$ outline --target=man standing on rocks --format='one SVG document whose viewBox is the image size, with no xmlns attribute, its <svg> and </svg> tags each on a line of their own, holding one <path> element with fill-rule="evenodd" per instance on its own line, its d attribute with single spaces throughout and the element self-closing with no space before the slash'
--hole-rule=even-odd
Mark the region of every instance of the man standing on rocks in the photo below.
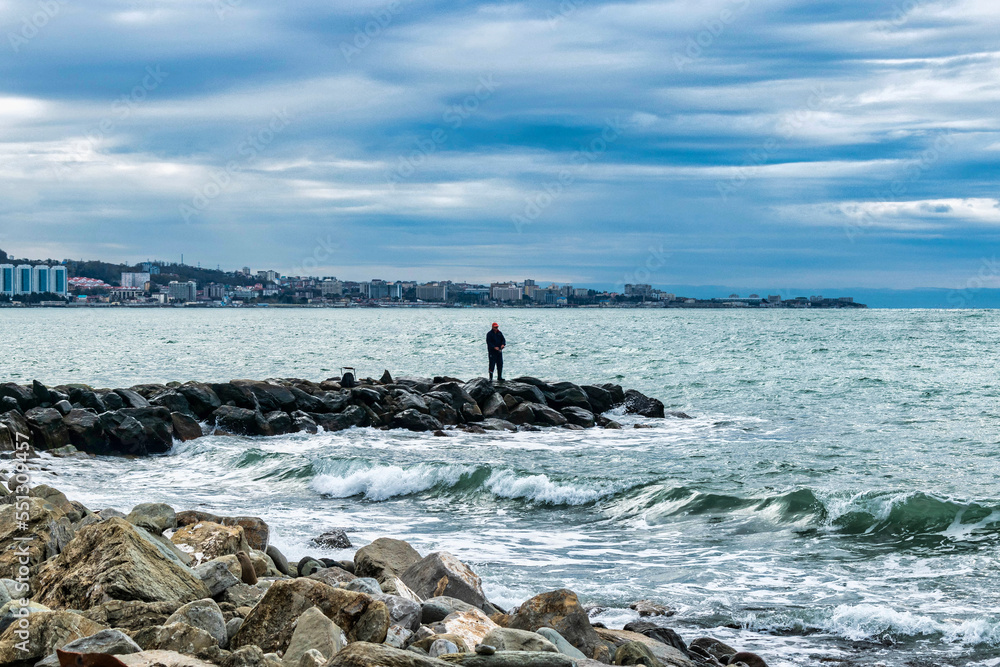
<svg viewBox="0 0 1000 667">
<path fill-rule="evenodd" d="M 498 323 L 494 322 L 490 331 L 487 335 L 486 340 L 489 358 L 489 380 L 493 380 L 494 367 L 496 369 L 498 382 L 503 382 L 503 362 L 502 351 L 506 345 L 505 337 L 499 329 Z"/>
</svg>

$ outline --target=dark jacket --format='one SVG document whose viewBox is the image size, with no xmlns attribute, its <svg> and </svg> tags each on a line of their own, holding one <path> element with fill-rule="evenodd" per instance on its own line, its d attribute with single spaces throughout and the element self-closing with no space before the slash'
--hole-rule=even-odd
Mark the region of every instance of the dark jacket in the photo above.
<svg viewBox="0 0 1000 667">
<path fill-rule="evenodd" d="M 506 343 L 505 338 L 502 333 L 498 330 L 495 331 L 491 329 L 487 335 L 486 340 L 487 347 L 490 354 L 499 354 L 499 352 L 493 348 L 502 347 Z"/>
</svg>

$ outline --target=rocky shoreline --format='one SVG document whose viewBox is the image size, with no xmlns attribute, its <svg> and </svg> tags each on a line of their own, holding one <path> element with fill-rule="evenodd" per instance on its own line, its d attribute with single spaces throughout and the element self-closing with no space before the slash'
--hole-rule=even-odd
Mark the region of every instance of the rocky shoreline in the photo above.
<svg viewBox="0 0 1000 667">
<path fill-rule="evenodd" d="M 99 389 L 79 384 L 48 387 L 35 380 L 30 387 L 13 383 L 0 384 L 0 452 L 13 451 L 16 443 L 26 441 L 34 449 L 68 454 L 77 451 L 98 455 L 148 455 L 169 452 L 175 440 L 186 441 L 208 434 L 270 436 L 299 432 L 338 431 L 353 427 L 400 429 L 444 435 L 453 428 L 474 432 L 533 430 L 544 427 L 579 429 L 598 427 L 616 429 L 622 426 L 604 414 L 620 406 L 627 413 L 652 418 L 688 418 L 684 413 L 666 411 L 661 401 L 615 384 L 579 385 L 567 382 L 547 382 L 528 376 L 497 384 L 480 377 L 466 382 L 452 377 L 417 378 L 403 377 L 395 379 L 386 370 L 380 378 L 356 380 L 348 374 L 318 382 L 300 379 L 234 380 L 225 383 L 141 384 L 129 388 Z"/>
<path fill-rule="evenodd" d="M 0 576 L 0 611 L 0 664 L 12 667 L 83 665 L 89 667 L 376 667 L 599 667 L 605 664 L 662 667 L 767 667 L 763 659 L 706 636 L 684 640 L 669 624 L 670 608 L 645 599 L 631 605 L 643 618 L 617 631 L 592 622 L 587 610 L 571 590 L 546 591 L 509 610 L 490 603 L 477 573 L 446 551 L 422 555 L 404 541 L 383 537 L 356 550 L 349 561 L 310 556 L 292 564 L 269 542 L 270 528 L 260 517 L 219 516 L 200 511 L 176 511 L 165 504 L 143 503 L 125 512 L 110 508 L 95 511 L 44 484 L 28 488 L 31 469 L 20 457 L 14 473 L 0 485 Z M 353 549 L 345 534 L 335 531 L 318 536 L 315 544 Z"/>
</svg>

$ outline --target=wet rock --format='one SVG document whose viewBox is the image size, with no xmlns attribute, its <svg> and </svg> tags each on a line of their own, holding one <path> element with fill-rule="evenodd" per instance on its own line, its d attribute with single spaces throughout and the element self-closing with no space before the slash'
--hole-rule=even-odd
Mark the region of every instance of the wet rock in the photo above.
<svg viewBox="0 0 1000 667">
<path fill-rule="evenodd" d="M 83 528 L 58 556 L 47 561 L 39 570 L 35 583 L 37 601 L 54 608 L 86 609 L 114 599 L 129 600 L 186 602 L 209 596 L 208 588 L 191 571 L 168 558 L 152 542 L 141 535 L 140 530 L 123 519 L 112 518 Z"/>
<path fill-rule="evenodd" d="M 0 385 L 0 396 L 5 397 L 9 397 L 17 401 L 19 408 L 23 413 L 37 406 L 38 402 L 32 391 L 25 387 L 14 383 L 4 383 Z"/>
<path fill-rule="evenodd" d="M 506 403 L 501 395 L 497 393 L 492 393 L 481 406 L 482 413 L 485 419 L 496 418 L 504 419 L 509 415 L 510 411 Z"/>
<path fill-rule="evenodd" d="M 627 641 L 617 647 L 614 656 L 614 665 L 646 665 L 652 667 L 663 667 L 663 663 L 656 658 L 647 646 L 637 641 Z"/>
<path fill-rule="evenodd" d="M 318 651 L 322 655 L 324 663 L 341 650 L 343 646 L 341 639 L 343 634 L 341 629 L 327 617 L 323 613 L 318 607 L 312 607 L 304 612 L 295 622 L 295 627 L 288 647 L 283 657 L 284 664 L 289 667 L 297 665 L 306 652 L 312 650 Z"/>
<path fill-rule="evenodd" d="M 625 625 L 624 630 L 638 633 L 665 644 L 674 647 L 689 657 L 687 646 L 677 632 L 669 628 L 666 628 L 647 621 L 635 621 Z"/>
<path fill-rule="evenodd" d="M 140 652 L 141 648 L 125 633 L 117 629 L 104 629 L 92 635 L 74 640 L 65 645 L 55 647 L 65 651 L 80 653 L 98 653 L 108 655 L 126 655 Z M 60 663 L 57 655 L 53 652 L 44 659 L 37 663 L 35 667 L 59 667 Z"/>
<path fill-rule="evenodd" d="M 107 411 L 107 407 L 97 394 L 90 390 L 80 390 L 78 395 L 73 396 L 72 400 L 74 404 L 79 405 L 80 408 L 90 410 L 97 414 Z"/>
<path fill-rule="evenodd" d="M 168 626 L 174 623 L 183 623 L 206 632 L 216 640 L 219 647 L 224 647 L 228 640 L 225 619 L 217 603 L 211 599 L 201 599 L 183 605 L 167 619 L 164 625 Z"/>
<path fill-rule="evenodd" d="M 296 432 L 317 433 L 319 429 L 316 422 L 310 415 L 300 411 L 297 411 L 291 415 L 293 419 L 293 426 Z"/>
<path fill-rule="evenodd" d="M 465 392 L 482 408 L 484 408 L 488 400 L 497 394 L 496 390 L 493 385 L 488 379 L 479 377 L 471 380 L 462 385 Z"/>
<path fill-rule="evenodd" d="M 695 663 L 683 652 L 672 646 L 660 642 L 644 635 L 623 630 L 614 630 L 603 628 L 595 628 L 596 632 L 601 639 L 608 642 L 616 647 L 615 654 L 617 659 L 622 646 L 629 644 L 641 644 L 658 661 L 667 667 L 696 667 Z M 634 647 L 622 655 L 638 656 L 642 651 Z"/>
<path fill-rule="evenodd" d="M 532 423 L 539 426 L 551 426 L 555 427 L 562 426 L 568 423 L 567 418 L 555 410 L 545 405 L 531 405 L 534 415 L 534 419 Z"/>
<path fill-rule="evenodd" d="M 536 633 L 546 639 L 554 645 L 559 652 L 572 658 L 577 659 L 586 659 L 586 657 L 580 650 L 573 646 L 560 634 L 556 630 L 546 627 L 537 629 Z"/>
<path fill-rule="evenodd" d="M 241 582 L 239 577 L 232 572 L 229 563 L 220 559 L 215 559 L 203 563 L 193 568 L 193 572 L 201 579 L 208 588 L 212 597 L 216 596 Z"/>
<path fill-rule="evenodd" d="M 105 628 L 79 615 L 68 611 L 42 611 L 30 614 L 29 629 L 26 633 L 17 623 L 10 624 L 0 637 L 0 665 L 7 667 L 29 667 L 54 652 L 56 648 L 72 641 L 93 635 Z"/>
<path fill-rule="evenodd" d="M 629 608 L 638 612 L 640 617 L 663 616 L 672 616 L 675 612 L 670 608 L 664 605 L 647 600 L 640 600 L 630 604 Z"/>
<path fill-rule="evenodd" d="M 15 573 L 22 564 L 27 566 L 32 577 L 42 562 L 59 554 L 74 537 L 71 522 L 63 509 L 41 498 L 32 497 L 27 500 L 27 508 L 18 509 L 14 504 L 0 505 L 0 573 Z M 18 538 L 31 537 L 26 543 Z M 27 515 L 27 522 L 22 515 L 25 511 Z"/>
<path fill-rule="evenodd" d="M 602 644 L 576 594 L 567 589 L 560 589 L 533 597 L 511 612 L 501 624 L 511 628 L 533 631 L 546 627 L 554 629 L 572 645 L 589 657 L 597 658 Z"/>
<path fill-rule="evenodd" d="M 266 420 L 260 412 L 245 408 L 224 405 L 214 411 L 213 416 L 216 426 L 227 432 L 238 435 L 259 436 L 267 434 L 270 430 Z"/>
<path fill-rule="evenodd" d="M 187 655 L 195 656 L 208 654 L 212 649 L 218 649 L 218 644 L 216 638 L 206 631 L 181 622 L 176 622 L 161 626 L 156 626 L 136 635 L 137 642 L 145 650 L 154 650 L 171 651 Z"/>
<path fill-rule="evenodd" d="M 745 667 L 767 667 L 766 662 L 758 655 L 748 652 L 740 652 L 729 658 L 729 665 L 737 665 L 742 664 L 747 666 Z"/>
<path fill-rule="evenodd" d="M 37 407 L 26 411 L 24 416 L 30 430 L 32 439 L 32 444 L 36 449 L 43 450 L 55 449 L 70 444 L 69 432 L 63 422 L 63 416 L 59 411 L 52 408 Z"/>
<path fill-rule="evenodd" d="M 168 409 L 169 411 L 183 414 L 193 419 L 196 417 L 187 398 L 177 390 L 168 389 L 153 396 L 149 401 L 151 405 Z"/>
<path fill-rule="evenodd" d="M 645 396 L 644 394 L 635 390 L 628 390 L 625 394 L 625 398 L 624 403 L 627 414 L 636 414 L 644 417 L 653 418 L 665 418 L 664 406 L 659 400 Z"/>
<path fill-rule="evenodd" d="M 178 609 L 182 603 L 178 601 L 156 602 L 113 600 L 94 606 L 83 612 L 83 616 L 101 625 L 116 628 L 132 635 L 144 628 L 163 625 L 168 617 Z"/>
<path fill-rule="evenodd" d="M 522 630 L 498 627 L 486 635 L 482 640 L 482 644 L 489 645 L 496 650 L 511 651 L 557 652 L 557 647 L 551 642 L 538 633 Z"/>
<path fill-rule="evenodd" d="M 513 396 L 521 399 L 524 401 L 544 405 L 546 404 L 545 396 L 539 388 L 531 384 L 518 381 L 510 381 L 498 386 L 497 391 L 503 396 Z"/>
<path fill-rule="evenodd" d="M 405 541 L 389 538 L 378 538 L 371 543 L 359 549 L 354 555 L 355 574 L 360 577 L 372 577 L 381 583 L 387 577 L 398 577 L 411 566 L 421 560 L 419 553 Z"/>
<path fill-rule="evenodd" d="M 124 408 L 120 412 L 133 418 L 142 425 L 144 438 L 144 442 L 147 453 L 164 453 L 169 451 L 173 444 L 172 424 L 169 410 L 161 407 L 148 407 L 144 408 Z"/>
<path fill-rule="evenodd" d="M 566 407 L 561 409 L 561 413 L 567 420 L 571 424 L 586 428 L 592 428 L 595 424 L 595 418 L 593 413 L 586 409 L 578 407 Z"/>
<path fill-rule="evenodd" d="M 590 411 L 591 405 L 588 395 L 581 387 L 568 383 L 559 383 L 559 385 L 552 386 L 555 392 L 552 398 L 547 401 L 550 406 L 559 410 L 570 407 L 574 407 Z"/>
<path fill-rule="evenodd" d="M 587 395 L 592 411 L 596 414 L 601 414 L 614 408 L 614 401 L 610 392 L 603 388 L 592 385 L 586 385 L 581 388 Z"/>
<path fill-rule="evenodd" d="M 296 431 L 293 419 L 286 413 L 280 410 L 276 410 L 263 415 L 268 424 L 271 434 L 276 435 L 284 435 Z"/>
<path fill-rule="evenodd" d="M 190 409 L 199 420 L 204 420 L 211 416 L 213 412 L 221 406 L 222 402 L 216 393 L 207 384 L 190 382 L 177 388 L 177 392 L 181 394 L 188 402 Z"/>
<path fill-rule="evenodd" d="M 439 596 L 447 596 L 456 598 L 477 607 L 486 602 L 479 577 L 469 567 L 447 552 L 436 552 L 413 564 L 399 576 L 402 581 L 415 593 L 424 599 Z"/>
<path fill-rule="evenodd" d="M 459 412 L 450 404 L 450 400 L 445 396 L 446 401 L 429 395 L 425 395 L 423 398 L 428 408 L 428 413 L 444 425 L 451 426 L 459 424 Z"/>
<path fill-rule="evenodd" d="M 249 644 L 255 644 L 265 651 L 286 650 L 294 629 L 294 622 L 306 609 L 315 606 L 344 631 L 349 641 L 372 641 L 378 643 L 384 641 L 389 625 L 388 613 L 385 604 L 366 594 L 335 588 L 323 583 L 305 578 L 289 580 L 278 580 L 271 585 L 264 596 L 245 619 L 243 625 L 232 640 L 231 645 L 234 649 Z"/>
<path fill-rule="evenodd" d="M 231 385 L 249 391 L 256 400 L 260 410 L 265 413 L 277 410 L 294 410 L 296 405 L 296 397 L 288 388 L 269 381 L 245 380 L 231 380 Z"/>
<path fill-rule="evenodd" d="M 488 431 L 494 431 L 517 432 L 517 425 L 503 419 L 493 418 L 489 418 L 480 423 L 481 427 Z"/>
<path fill-rule="evenodd" d="M 108 451 L 107 441 L 98 415 L 88 410 L 80 409 L 73 409 L 63 417 L 63 422 L 67 430 L 70 443 L 80 451 L 95 453 L 103 453 Z"/>
<path fill-rule="evenodd" d="M 115 389 L 114 392 L 122 399 L 125 408 L 140 409 L 150 407 L 150 402 L 138 393 L 130 389 Z"/>
<path fill-rule="evenodd" d="M 459 653 L 459 649 L 456 644 L 446 639 L 437 639 L 432 642 L 428 650 L 428 655 L 433 658 L 438 657 L 442 655 Z"/>
<path fill-rule="evenodd" d="M 189 441 L 199 438 L 203 436 L 202 426 L 189 415 L 177 412 L 172 412 L 170 416 L 173 433 L 175 437 L 182 441 Z"/>
<path fill-rule="evenodd" d="M 145 433 L 142 423 L 125 413 L 118 411 L 101 413 L 98 418 L 106 438 L 106 446 L 93 450 L 92 453 L 99 454 L 119 454 L 144 456 L 150 453 L 145 441 Z"/>
<path fill-rule="evenodd" d="M 442 427 L 442 423 L 430 415 L 423 413 L 411 408 L 403 411 L 393 416 L 391 424 L 392 428 L 402 428 L 414 431 L 422 432 L 440 430 Z"/>
<path fill-rule="evenodd" d="M 728 664 L 731 657 L 738 653 L 736 649 L 720 641 L 710 637 L 702 637 L 694 640 L 688 645 L 688 651 L 693 655 L 706 655 L 716 659 L 724 665 Z"/>
<path fill-rule="evenodd" d="M 61 400 L 54 404 L 52 407 L 58 411 L 62 416 L 66 416 L 73 409 L 71 404 L 66 400 Z"/>
</svg>

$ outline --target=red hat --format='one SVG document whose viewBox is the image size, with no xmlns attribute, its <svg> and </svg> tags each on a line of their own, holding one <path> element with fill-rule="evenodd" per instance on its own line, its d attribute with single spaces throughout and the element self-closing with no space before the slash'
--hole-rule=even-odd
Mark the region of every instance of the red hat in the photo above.
<svg viewBox="0 0 1000 667">
<path fill-rule="evenodd" d="M 498 325 L 498 323 L 494 322 L 493 321 L 492 326 L 497 327 Z"/>
</svg>

